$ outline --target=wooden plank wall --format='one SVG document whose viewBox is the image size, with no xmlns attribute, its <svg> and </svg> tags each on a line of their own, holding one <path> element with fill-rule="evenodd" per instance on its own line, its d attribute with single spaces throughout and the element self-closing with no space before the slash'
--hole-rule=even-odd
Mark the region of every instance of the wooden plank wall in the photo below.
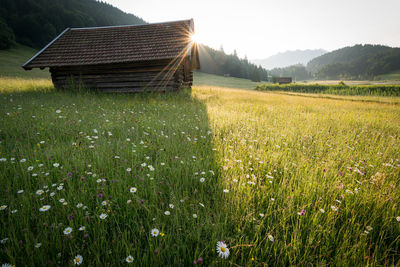
<svg viewBox="0 0 400 267">
<path fill-rule="evenodd" d="M 186 68 L 190 65 L 185 62 L 189 59 L 185 59 L 178 65 L 171 66 L 170 61 L 144 62 L 132 64 L 115 64 L 101 65 L 54 67 L 50 68 L 52 80 L 56 88 L 68 90 L 72 86 L 82 86 L 86 88 L 93 88 L 105 92 L 134 92 L 157 91 L 177 91 L 184 87 L 191 87 L 193 79 L 193 73 L 191 69 Z"/>
</svg>

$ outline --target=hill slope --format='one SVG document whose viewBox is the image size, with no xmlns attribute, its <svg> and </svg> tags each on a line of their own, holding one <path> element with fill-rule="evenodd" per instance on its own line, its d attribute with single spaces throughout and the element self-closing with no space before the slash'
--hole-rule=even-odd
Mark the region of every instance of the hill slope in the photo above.
<svg viewBox="0 0 400 267">
<path fill-rule="evenodd" d="M 327 53 L 327 51 L 320 49 L 315 50 L 302 50 L 288 51 L 271 56 L 265 59 L 256 59 L 251 61 L 255 63 L 259 64 L 266 69 L 281 68 L 293 65 L 302 64 L 306 65 L 310 60 L 317 57 Z"/>
<path fill-rule="evenodd" d="M 10 49 L 4 50 L 0 50 L 0 76 L 10 77 L 31 78 L 50 78 L 50 72 L 46 69 L 42 70 L 38 69 L 34 69 L 29 71 L 25 71 L 21 66 L 30 58 L 37 53 L 37 50 L 29 47 L 17 44 Z"/>
<path fill-rule="evenodd" d="M 342 48 L 320 56 L 310 61 L 307 65 L 308 70 L 316 74 L 318 78 L 325 79 L 334 78 L 332 79 L 351 78 L 366 79 L 375 77 L 375 76 L 394 71 L 400 69 L 400 48 L 395 48 L 379 45 L 354 45 L 356 46 Z"/>
</svg>

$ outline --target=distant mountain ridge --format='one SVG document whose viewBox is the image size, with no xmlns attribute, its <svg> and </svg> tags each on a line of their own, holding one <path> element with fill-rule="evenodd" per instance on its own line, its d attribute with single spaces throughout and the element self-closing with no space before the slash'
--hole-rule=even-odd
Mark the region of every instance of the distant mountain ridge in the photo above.
<svg viewBox="0 0 400 267">
<path fill-rule="evenodd" d="M 301 64 L 306 65 L 309 61 L 328 52 L 322 49 L 308 49 L 306 50 L 299 50 L 282 52 L 264 59 L 259 59 L 251 60 L 253 63 L 258 64 L 267 69 L 282 68 L 289 66 Z"/>
</svg>

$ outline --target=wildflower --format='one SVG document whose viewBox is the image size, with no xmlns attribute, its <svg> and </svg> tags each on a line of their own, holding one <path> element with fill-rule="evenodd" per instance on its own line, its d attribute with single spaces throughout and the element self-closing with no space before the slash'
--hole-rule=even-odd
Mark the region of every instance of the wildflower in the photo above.
<svg viewBox="0 0 400 267">
<path fill-rule="evenodd" d="M 148 167 L 150 171 L 154 171 L 155 169 L 152 165 L 148 165 Z"/>
<path fill-rule="evenodd" d="M 165 211 L 164 214 L 168 216 L 170 215 L 170 212 L 169 211 Z"/>
<path fill-rule="evenodd" d="M 193 218 L 196 219 L 197 218 L 197 214 L 193 214 Z"/>
<path fill-rule="evenodd" d="M 98 217 L 103 220 L 109 215 L 103 213 Z"/>
<path fill-rule="evenodd" d="M 400 221 L 400 216 L 396 217 L 396 219 L 399 223 Z"/>
<path fill-rule="evenodd" d="M 79 255 L 76 255 L 74 259 L 74 263 L 75 265 L 79 265 L 82 264 L 83 260 L 83 257 L 82 256 L 78 254 Z"/>
<path fill-rule="evenodd" d="M 35 248 L 40 248 L 42 244 L 41 243 L 37 243 L 36 245 L 35 243 Z"/>
<path fill-rule="evenodd" d="M 127 172 L 131 172 L 132 169 L 131 168 L 127 168 L 126 170 Z"/>
<path fill-rule="evenodd" d="M 0 208 L 0 210 L 5 210 L 7 207 L 7 205 L 1 205 Z"/>
<path fill-rule="evenodd" d="M 260 217 L 264 217 L 266 215 L 264 213 L 260 213 L 259 215 Z"/>
<path fill-rule="evenodd" d="M 321 208 L 320 211 L 321 213 L 325 213 L 325 210 Z"/>
<path fill-rule="evenodd" d="M 268 239 L 272 242 L 274 241 L 274 237 L 272 235 L 268 235 Z"/>
<path fill-rule="evenodd" d="M 71 233 L 72 232 L 72 228 L 70 227 L 66 227 L 68 228 L 65 228 L 63 232 L 64 232 L 65 235 L 67 235 Z"/>
<path fill-rule="evenodd" d="M 130 254 L 126 259 L 127 264 L 128 263 L 132 263 L 134 259 Z"/>
<path fill-rule="evenodd" d="M 32 171 L 34 169 L 33 166 L 29 166 L 27 169 L 28 171 Z"/>
<path fill-rule="evenodd" d="M 58 163 L 54 163 L 53 166 L 57 168 L 57 166 L 58 168 L 60 164 Z"/>
<path fill-rule="evenodd" d="M 203 178 L 200 178 L 200 182 L 203 183 L 204 183 L 205 179 L 206 178 L 201 177 Z"/>
<path fill-rule="evenodd" d="M 366 226 L 367 231 L 372 231 L 373 229 L 374 228 L 370 226 Z"/>
<path fill-rule="evenodd" d="M 42 206 L 39 210 L 42 212 L 44 212 L 50 209 L 52 207 L 49 205 L 46 205 Z"/>
<path fill-rule="evenodd" d="M 136 193 L 137 189 L 135 187 L 131 187 L 130 189 L 130 193 Z"/>
<path fill-rule="evenodd" d="M 5 158 L 0 158 L 0 162 L 6 162 L 8 160 Z"/>
<path fill-rule="evenodd" d="M 36 191 L 36 195 L 40 196 L 41 195 L 45 192 L 44 191 L 40 189 Z"/>
<path fill-rule="evenodd" d="M 223 192 L 225 193 L 229 193 L 229 190 L 228 189 L 224 189 Z"/>
<path fill-rule="evenodd" d="M 62 197 L 59 201 L 60 203 L 64 203 L 65 201 L 64 197 L 63 199 Z"/>
<path fill-rule="evenodd" d="M 305 215 L 306 211 L 307 210 L 302 209 L 301 211 L 297 213 L 298 215 L 303 216 Z"/>
<path fill-rule="evenodd" d="M 148 164 L 145 163 L 142 163 L 141 166 L 144 167 Z"/>
<path fill-rule="evenodd" d="M 24 192 L 24 190 L 21 190 L 17 191 L 18 194 L 20 194 Z"/>
<path fill-rule="evenodd" d="M 21 159 L 20 162 L 22 163 L 26 162 L 26 159 Z"/>
<path fill-rule="evenodd" d="M 83 206 L 83 204 L 81 203 L 79 203 L 75 206 L 78 208 L 84 207 Z"/>
<path fill-rule="evenodd" d="M 151 230 L 151 234 L 153 237 L 157 237 L 159 234 L 159 230 L 156 228 L 155 228 Z"/>
<path fill-rule="evenodd" d="M 101 205 L 102 204 L 104 206 L 108 205 L 107 204 L 107 201 L 102 201 Z"/>
<path fill-rule="evenodd" d="M 61 110 L 57 109 L 59 110 L 56 110 L 56 112 L 57 114 L 61 113 Z"/>
<path fill-rule="evenodd" d="M 337 211 L 338 209 L 338 208 L 332 205 L 331 208 L 333 211 Z"/>
<path fill-rule="evenodd" d="M 85 231 L 86 227 L 85 226 L 81 226 L 79 229 L 79 231 Z"/>
<path fill-rule="evenodd" d="M 169 206 L 172 210 L 174 207 L 174 205 L 173 204 L 169 204 Z"/>
<path fill-rule="evenodd" d="M 9 264 L 11 263 L 5 263 L 1 265 L 3 266 L 1 267 L 13 267 L 14 265 Z"/>
<path fill-rule="evenodd" d="M 229 256 L 230 255 L 229 248 L 227 248 L 227 246 L 223 241 L 219 241 L 217 242 L 217 246 L 216 250 L 219 256 L 220 257 L 224 259 L 227 259 Z"/>
</svg>

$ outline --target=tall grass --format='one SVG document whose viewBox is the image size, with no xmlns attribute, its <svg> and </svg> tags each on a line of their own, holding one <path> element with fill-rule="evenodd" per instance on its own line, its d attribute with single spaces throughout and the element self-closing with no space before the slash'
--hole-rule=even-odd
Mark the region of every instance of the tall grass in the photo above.
<svg viewBox="0 0 400 267">
<path fill-rule="evenodd" d="M 147 266 L 154 265 L 177 266 L 195 264 L 248 266 L 279 265 L 399 265 L 400 227 L 399 191 L 400 159 L 399 130 L 400 110 L 397 106 L 306 98 L 213 87 L 193 87 L 193 92 L 124 95 L 84 94 L 41 90 L 3 93 L 0 99 L 0 205 L 7 205 L 0 213 L 0 262 L 21 265 L 72 265 L 75 255 L 83 255 L 83 265 L 124 265 L 129 254 L 134 257 L 134 265 Z M 227 259 L 220 259 L 215 250 L 216 242 L 225 241 L 231 253 Z M 156 227 L 161 233 L 154 238 L 150 233 Z M 38 210 L 44 205 L 51 205 L 45 213 Z M 69 226 L 73 230 L 69 235 L 62 232 Z M 138 190 L 131 194 L 132 186 Z"/>
<path fill-rule="evenodd" d="M 309 84 L 286 84 L 282 85 L 270 84 L 263 84 L 256 87 L 255 90 L 264 91 L 282 91 L 286 92 L 309 93 L 327 94 L 338 95 L 348 95 L 355 96 L 353 95 L 368 96 L 400 96 L 400 85 L 339 85 L 331 85 Z"/>
</svg>

